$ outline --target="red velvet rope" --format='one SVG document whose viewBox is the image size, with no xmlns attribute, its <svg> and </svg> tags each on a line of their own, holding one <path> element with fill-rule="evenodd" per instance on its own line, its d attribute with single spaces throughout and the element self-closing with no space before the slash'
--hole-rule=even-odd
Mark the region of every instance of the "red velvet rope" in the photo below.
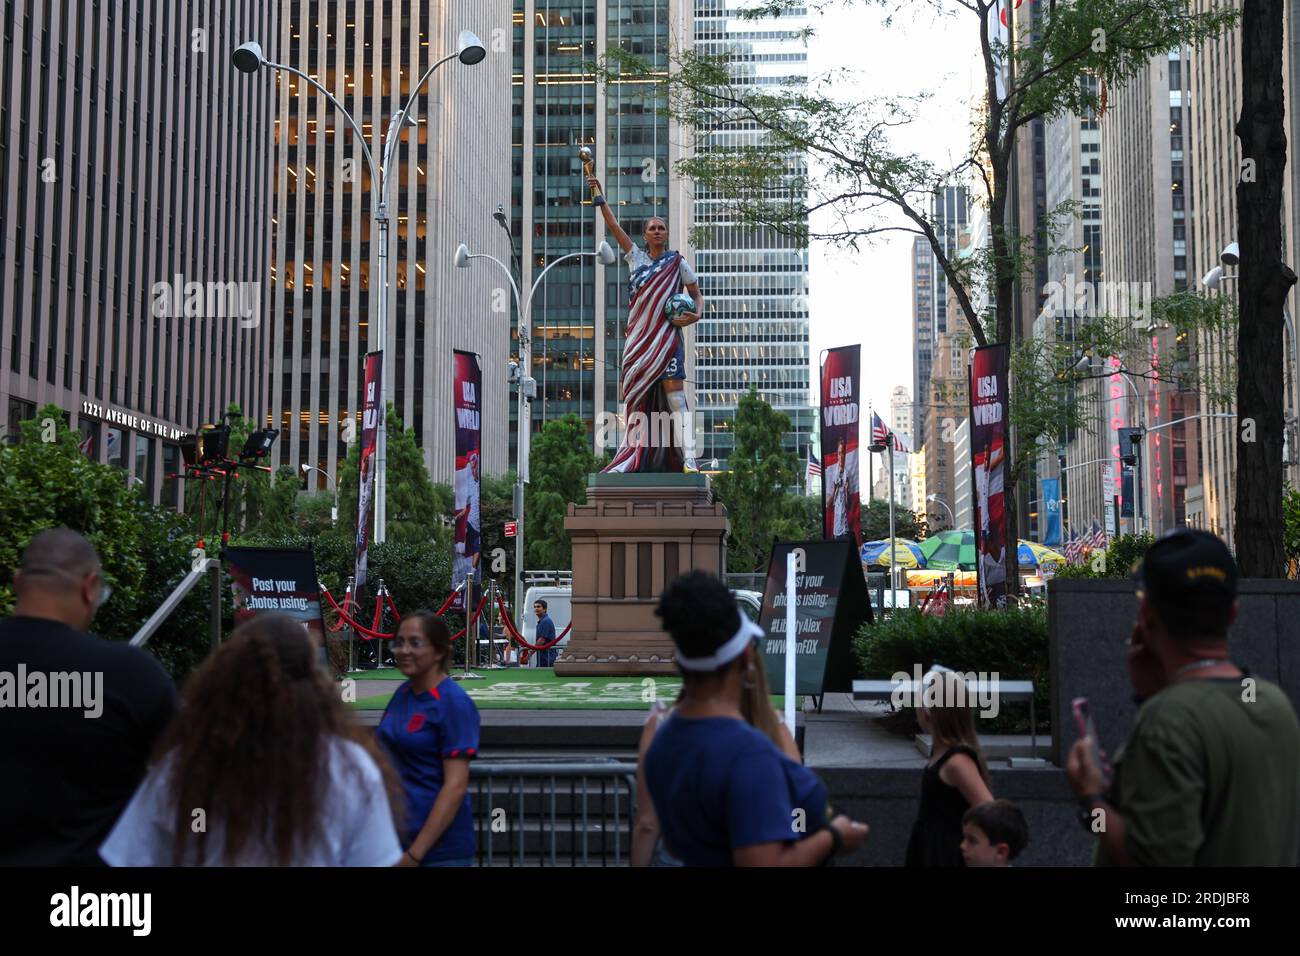
<svg viewBox="0 0 1300 956">
<path fill-rule="evenodd" d="M 551 641 L 540 645 L 534 645 L 526 640 L 513 625 L 505 609 L 502 595 L 498 594 L 498 605 L 501 611 L 504 626 L 514 642 L 532 651 L 540 651 L 549 649 L 555 646 L 568 634 L 572 626 L 572 622 Z"/>
<path fill-rule="evenodd" d="M 349 608 L 352 604 L 352 593 L 350 590 L 345 593 L 345 600 L 342 608 L 338 608 L 341 613 L 346 613 Z M 335 633 L 344 628 L 345 624 L 341 619 L 336 626 L 330 627 L 331 633 Z M 333 597 L 329 598 L 333 603 Z M 328 595 L 328 592 L 322 591 Z"/>
<path fill-rule="evenodd" d="M 320 592 L 325 595 L 330 604 L 340 615 L 340 620 L 360 633 L 364 639 L 369 640 L 377 638 L 392 638 L 395 634 L 386 634 L 365 626 L 354 620 L 339 606 L 329 590 Z M 376 620 L 376 627 L 379 621 Z"/>
</svg>

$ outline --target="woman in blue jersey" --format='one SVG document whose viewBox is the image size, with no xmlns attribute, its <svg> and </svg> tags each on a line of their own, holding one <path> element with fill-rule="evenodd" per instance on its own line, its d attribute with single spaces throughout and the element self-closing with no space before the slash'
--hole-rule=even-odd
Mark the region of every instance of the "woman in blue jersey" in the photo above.
<svg viewBox="0 0 1300 956">
<path fill-rule="evenodd" d="M 808 866 L 820 864 L 839 849 L 855 850 L 867 837 L 867 826 L 829 813 L 825 787 L 812 772 L 783 753 L 768 737 L 745 721 L 742 705 L 746 685 L 754 682 L 763 663 L 756 644 L 764 633 L 741 612 L 727 587 L 715 576 L 697 570 L 674 580 L 663 594 L 656 611 L 673 640 L 683 680 L 682 695 L 671 716 L 657 732 L 645 758 L 645 780 L 657 814 L 665 848 L 687 866 Z"/>
<path fill-rule="evenodd" d="M 444 621 L 427 610 L 404 617 L 390 646 L 398 668 L 409 679 L 396 690 L 380 721 L 378 735 L 398 771 L 406 800 L 403 866 L 472 866 L 475 849 L 474 825 L 468 792 L 469 764 L 479 749 L 480 715 L 466 692 L 448 676 L 451 659 L 451 636 Z"/>
</svg>

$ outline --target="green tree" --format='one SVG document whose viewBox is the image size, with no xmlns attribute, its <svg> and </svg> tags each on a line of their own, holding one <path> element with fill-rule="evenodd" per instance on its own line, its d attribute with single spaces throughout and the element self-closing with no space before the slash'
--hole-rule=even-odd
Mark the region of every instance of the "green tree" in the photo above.
<svg viewBox="0 0 1300 956">
<path fill-rule="evenodd" d="M 861 515 L 861 528 L 863 541 L 882 540 L 889 537 L 889 513 L 888 502 L 882 498 L 863 503 Z M 924 519 L 919 519 L 913 511 L 896 504 L 894 508 L 896 537 L 914 540 L 920 540 L 928 536 L 928 529 Z"/>
<path fill-rule="evenodd" d="M 728 570 L 739 573 L 766 571 L 773 540 L 783 536 L 791 530 L 787 498 L 790 490 L 798 481 L 799 470 L 797 456 L 783 447 L 783 437 L 791 429 L 790 417 L 772 408 L 753 387 L 739 399 L 734 426 L 735 448 L 729 459 L 730 471 L 718 476 L 715 483 L 717 496 L 727 506 L 731 527 L 728 549 Z"/>
<path fill-rule="evenodd" d="M 387 537 L 389 541 L 406 542 L 436 541 L 443 548 L 450 548 L 451 531 L 439 521 L 439 499 L 412 430 L 405 429 L 393 405 L 387 405 Z M 339 523 L 335 533 L 354 541 L 358 509 L 360 446 L 359 441 L 350 447 L 346 459 L 338 469 Z"/>
<path fill-rule="evenodd" d="M 116 466 L 90 461 L 79 451 L 79 434 L 69 428 L 57 406 L 47 405 L 20 427 L 20 443 L 0 446 L 0 614 L 11 614 L 14 604 L 12 572 L 34 534 L 63 525 L 84 534 L 100 555 L 104 577 L 114 590 L 110 600 L 100 609 L 92 626 L 104 638 L 127 641 L 192 569 L 195 538 L 187 520 L 171 511 L 154 507 L 127 486 L 126 472 Z M 182 602 L 147 645 L 176 679 L 184 677 L 206 652 L 209 645 L 207 622 L 207 589 L 200 585 Z"/>
<path fill-rule="evenodd" d="M 527 566 L 537 569 L 568 569 L 572 563 L 571 541 L 563 526 L 569 503 L 585 504 L 587 475 L 600 470 L 603 461 L 593 454 L 585 424 L 571 412 L 561 418 L 549 420 L 532 441 L 530 460 L 530 480 L 526 488 L 525 512 Z"/>
<path fill-rule="evenodd" d="M 985 96 L 975 112 L 969 150 L 947 166 L 896 148 L 898 129 L 917 120 L 916 100 L 872 91 L 867 98 L 846 98 L 836 73 L 780 89 L 752 83 L 747 71 L 734 76 L 727 55 L 713 56 L 687 48 L 671 51 L 667 70 L 640 52 L 614 45 L 596 70 L 601 81 L 618 84 L 630 73 L 659 83 L 663 108 L 699 145 L 679 167 L 701 189 L 722 200 L 734 221 L 777 230 L 801 245 L 816 237 L 856 249 L 882 234 L 903 231 L 925 237 L 964 316 L 974 344 L 1015 343 L 1017 284 L 1030 279 L 1038 261 L 1057 252 L 1057 230 L 1078 209 L 1069 204 L 1040 213 L 1037 236 L 1020 234 L 1012 203 L 1012 164 L 1021 131 L 1035 121 L 1096 111 L 1102 88 L 1115 88 L 1147 67 L 1151 57 L 1185 46 L 1196 47 L 1237 20 L 1237 11 L 1218 6 L 1204 14 L 1189 14 L 1185 0 L 1097 0 L 1038 4 L 1035 29 L 1021 31 L 1008 44 L 989 26 L 994 0 L 914 0 L 904 6 L 913 16 L 922 5 L 936 16 L 961 17 L 979 41 Z M 989 244 L 974 254 L 952 254 L 930 209 L 937 189 L 974 180 L 989 223 Z M 1011 476 L 1006 486 L 1009 539 L 1018 540 L 1017 464 L 1032 457 L 1039 436 L 1018 433 L 1012 420 Z M 793 8 L 861 4 L 890 6 L 890 0 L 767 0 L 737 15 L 758 20 Z M 717 135 L 740 124 L 761 134 L 758 144 L 732 145 Z M 1014 594 L 1018 580 L 1014 549 L 1008 549 L 1008 586 Z M 695 230 L 695 245 L 708 249 L 712 227 L 704 223 Z M 1033 395 L 1013 386 L 1012 405 Z M 815 232 L 809 223 L 833 223 L 829 231 Z M 976 307 L 987 292 L 992 314 Z M 1271 397 L 1276 408 L 1283 404 L 1280 389 Z M 790 156 L 808 157 L 807 163 L 791 164 Z"/>
</svg>

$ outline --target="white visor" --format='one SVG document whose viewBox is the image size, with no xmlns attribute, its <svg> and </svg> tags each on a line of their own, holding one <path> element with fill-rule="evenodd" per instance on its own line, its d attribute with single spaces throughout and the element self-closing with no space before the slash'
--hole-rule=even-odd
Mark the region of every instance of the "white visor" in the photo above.
<svg viewBox="0 0 1300 956">
<path fill-rule="evenodd" d="M 738 611 L 741 620 L 740 627 L 734 635 L 712 655 L 705 657 L 685 657 L 679 651 L 676 655 L 676 661 L 683 670 L 695 672 L 710 672 L 718 670 L 737 658 L 752 641 L 763 636 L 764 630 L 749 619 L 743 611 Z"/>
</svg>

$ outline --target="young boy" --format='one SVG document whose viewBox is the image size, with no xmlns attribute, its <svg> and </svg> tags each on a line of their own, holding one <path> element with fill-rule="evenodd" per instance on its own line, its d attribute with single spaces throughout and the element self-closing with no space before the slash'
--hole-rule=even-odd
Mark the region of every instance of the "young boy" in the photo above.
<svg viewBox="0 0 1300 956">
<path fill-rule="evenodd" d="M 1024 849 L 1028 841 L 1027 825 L 1022 812 L 1014 803 L 1004 799 L 997 799 L 969 808 L 963 816 L 963 839 L 960 847 L 966 867 L 1005 867 Z"/>
</svg>

